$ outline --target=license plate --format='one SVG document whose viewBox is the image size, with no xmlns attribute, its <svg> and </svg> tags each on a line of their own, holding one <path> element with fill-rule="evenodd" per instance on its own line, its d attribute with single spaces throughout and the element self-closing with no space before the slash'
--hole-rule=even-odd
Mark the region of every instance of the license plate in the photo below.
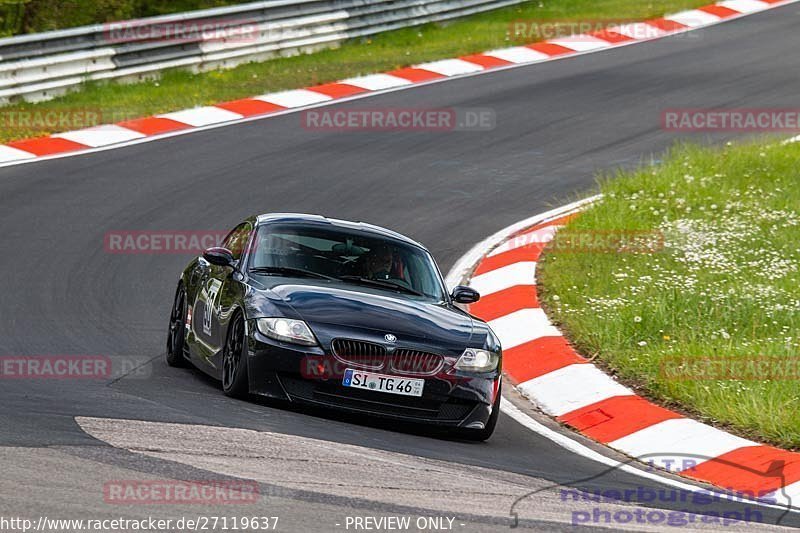
<svg viewBox="0 0 800 533">
<path fill-rule="evenodd" d="M 424 379 L 412 379 L 371 373 L 350 369 L 346 369 L 342 383 L 346 387 L 351 387 L 394 394 L 419 397 L 423 395 Z"/>
</svg>

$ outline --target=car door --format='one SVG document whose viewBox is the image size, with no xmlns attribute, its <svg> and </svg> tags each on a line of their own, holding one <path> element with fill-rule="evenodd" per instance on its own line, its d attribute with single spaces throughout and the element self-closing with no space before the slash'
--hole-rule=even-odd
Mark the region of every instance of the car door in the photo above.
<svg viewBox="0 0 800 533">
<path fill-rule="evenodd" d="M 215 368 L 219 367 L 221 351 L 225 343 L 230 312 L 242 291 L 238 274 L 230 267 L 213 265 L 201 257 L 198 261 L 199 274 L 197 295 L 195 300 L 192 324 L 194 336 L 197 342 L 196 356 L 200 361 Z M 254 228 L 250 222 L 245 222 L 233 229 L 220 245 L 231 251 L 235 260 L 240 263 Z"/>
</svg>

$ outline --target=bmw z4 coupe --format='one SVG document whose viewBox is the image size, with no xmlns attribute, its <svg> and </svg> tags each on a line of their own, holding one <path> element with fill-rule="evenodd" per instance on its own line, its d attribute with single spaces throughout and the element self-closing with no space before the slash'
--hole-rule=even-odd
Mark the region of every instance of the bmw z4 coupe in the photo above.
<svg viewBox="0 0 800 533">
<path fill-rule="evenodd" d="M 480 295 L 470 287 L 458 286 L 449 294 L 433 257 L 421 244 L 392 231 L 373 225 L 343 221 L 315 215 L 269 214 L 249 218 L 232 230 L 219 247 L 208 249 L 187 266 L 179 280 L 170 319 L 166 356 L 167 364 L 178 367 L 188 362 L 222 382 L 224 393 L 239 398 L 253 394 L 369 415 L 447 427 L 459 438 L 484 441 L 493 433 L 499 414 L 502 351 L 499 340 L 486 323 L 472 316 L 458 306 L 478 301 Z"/>
</svg>

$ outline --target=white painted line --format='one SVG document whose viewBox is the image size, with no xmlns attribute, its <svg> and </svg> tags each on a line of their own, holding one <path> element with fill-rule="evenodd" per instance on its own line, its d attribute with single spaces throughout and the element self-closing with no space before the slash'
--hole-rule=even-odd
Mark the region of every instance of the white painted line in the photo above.
<svg viewBox="0 0 800 533">
<path fill-rule="evenodd" d="M 494 50 L 488 52 L 484 52 L 483 55 L 490 56 L 516 64 L 523 63 L 528 63 L 547 59 L 551 56 L 547 54 L 539 52 L 524 46 L 523 46 Z"/>
<path fill-rule="evenodd" d="M 54 134 L 52 137 L 62 138 L 88 146 L 93 147 L 104 146 L 132 140 L 145 137 L 147 135 L 113 124 L 102 125 L 84 129 Z"/>
<path fill-rule="evenodd" d="M 501 411 L 526 428 L 538 434 L 575 455 L 591 460 L 609 467 L 608 473 L 617 472 L 622 472 L 659 483 L 663 485 L 680 489 L 686 491 L 691 494 L 708 495 L 708 489 L 663 476 L 651 470 L 644 470 L 631 466 L 630 462 L 621 462 L 601 454 L 569 437 L 542 424 L 523 412 L 508 400 L 501 398 Z M 786 510 L 785 506 L 780 504 L 780 499 L 778 505 L 754 501 L 753 505 L 768 508 Z M 798 487 L 794 494 L 800 493 L 800 483 Z M 798 508 L 791 508 L 791 512 L 798 512 Z"/>
<path fill-rule="evenodd" d="M 470 286 L 484 296 L 518 285 L 535 285 L 536 262 L 517 262 L 474 277 L 470 282 Z"/>
<path fill-rule="evenodd" d="M 668 32 L 649 24 L 643 22 L 626 24 L 612 27 L 609 30 L 637 40 L 644 40 L 662 37 L 668 34 Z"/>
<path fill-rule="evenodd" d="M 226 122 L 243 118 L 243 115 L 220 108 L 212 106 L 206 106 L 159 115 L 158 117 L 165 118 L 197 127 Z"/>
<path fill-rule="evenodd" d="M 520 234 L 507 241 L 490 252 L 487 257 L 495 256 L 522 247 L 537 244 L 542 244 L 550 242 L 554 237 L 557 231 L 564 226 L 555 225 Z"/>
<path fill-rule="evenodd" d="M 633 391 L 615 381 L 592 364 L 578 363 L 554 371 L 522 383 L 518 386 L 518 390 L 539 405 L 543 411 L 554 416 L 560 416 L 603 400 L 616 396 L 625 396 L 634 395 Z"/>
<path fill-rule="evenodd" d="M 318 92 L 303 89 L 292 90 L 267 94 L 254 97 L 255 99 L 270 103 L 284 107 L 289 108 L 301 107 L 314 104 L 331 101 L 333 98 Z"/>
<path fill-rule="evenodd" d="M 581 52 L 589 51 L 604 48 L 611 46 L 610 42 L 588 35 L 578 35 L 567 38 L 549 40 L 546 42 Z"/>
<path fill-rule="evenodd" d="M 485 256 L 487 251 L 491 250 L 505 242 L 509 237 L 532 227 L 570 214 L 600 199 L 602 195 L 596 195 L 531 217 L 502 229 L 473 246 L 467 253 L 457 260 L 447 275 L 445 281 L 448 288 L 452 288 L 460 284 L 468 283 L 467 277 L 479 260 Z"/>
<path fill-rule="evenodd" d="M 537 308 L 527 308 L 518 310 L 499 318 L 487 322 L 491 328 L 499 337 L 502 348 L 506 350 L 537 339 L 543 337 L 550 336 L 561 337 L 562 333 L 551 324 L 543 309 Z"/>
<path fill-rule="evenodd" d="M 755 442 L 738 437 L 688 418 L 680 418 L 663 421 L 609 443 L 609 446 L 646 462 L 652 461 L 660 466 L 667 465 L 669 460 L 680 469 L 684 460 L 692 459 L 698 464 L 705 462 L 705 458 L 714 458 L 742 447 L 758 445 Z"/>
<path fill-rule="evenodd" d="M 414 67 L 447 76 L 451 76 L 483 71 L 484 67 L 470 62 L 459 59 L 446 59 L 437 61 L 420 64 Z"/>
<path fill-rule="evenodd" d="M 4 145 L 0 145 L 0 163 L 7 162 L 22 160 L 27 159 L 36 158 L 36 155 L 25 151 L 8 146 Z"/>
<path fill-rule="evenodd" d="M 731 9 L 740 13 L 745 14 L 763 10 L 767 8 L 770 4 L 756 0 L 726 0 L 717 3 L 717 5 Z"/>
<path fill-rule="evenodd" d="M 786 487 L 777 490 L 774 495 L 776 503 L 791 506 L 794 508 L 800 508 L 800 482 L 796 482 L 786 486 Z"/>
<path fill-rule="evenodd" d="M 723 19 L 715 15 L 699 10 L 689 10 L 666 16 L 663 19 L 676 22 L 692 28 L 708 25 L 718 22 Z"/>
<path fill-rule="evenodd" d="M 412 85 L 411 81 L 395 76 L 387 74 L 374 74 L 364 76 L 349 78 L 342 80 L 340 82 L 350 85 L 373 91 L 382 90 L 407 85 Z"/>
</svg>

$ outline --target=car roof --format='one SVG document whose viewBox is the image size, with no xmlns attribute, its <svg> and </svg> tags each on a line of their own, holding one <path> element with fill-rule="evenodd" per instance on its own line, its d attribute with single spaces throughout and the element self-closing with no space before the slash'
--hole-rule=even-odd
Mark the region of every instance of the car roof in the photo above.
<svg viewBox="0 0 800 533">
<path fill-rule="evenodd" d="M 269 213 L 256 216 L 256 226 L 274 223 L 302 223 L 308 225 L 324 225 L 359 231 L 379 236 L 396 240 L 427 250 L 422 244 L 399 233 L 380 226 L 358 221 L 350 221 L 326 217 L 321 215 L 296 213 Z"/>
</svg>

